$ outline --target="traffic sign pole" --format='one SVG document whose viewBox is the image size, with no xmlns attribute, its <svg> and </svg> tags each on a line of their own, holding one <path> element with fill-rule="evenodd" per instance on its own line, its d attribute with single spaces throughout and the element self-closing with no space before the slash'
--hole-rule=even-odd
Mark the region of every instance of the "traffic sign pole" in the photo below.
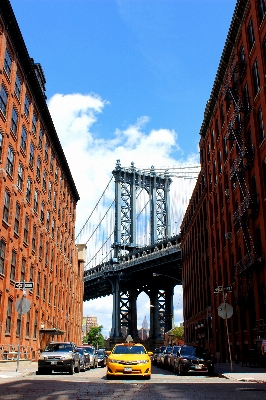
<svg viewBox="0 0 266 400">
<path fill-rule="evenodd" d="M 17 366 L 16 371 L 17 373 L 19 368 L 20 352 L 21 339 L 22 333 L 22 315 L 23 302 L 25 291 L 25 280 L 23 283 L 23 292 L 21 300 L 19 310 L 20 320 L 20 324 L 19 341 L 18 347 L 17 360 Z"/>
</svg>

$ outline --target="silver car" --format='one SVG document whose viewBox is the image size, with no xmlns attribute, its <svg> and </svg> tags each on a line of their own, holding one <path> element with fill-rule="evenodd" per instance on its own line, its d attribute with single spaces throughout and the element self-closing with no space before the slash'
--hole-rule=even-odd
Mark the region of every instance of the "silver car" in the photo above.
<svg viewBox="0 0 266 400">
<path fill-rule="evenodd" d="M 53 371 L 58 372 L 58 371 L 62 372 L 65 371 L 72 375 L 76 372 L 79 373 L 80 371 L 80 358 L 79 353 L 76 346 L 73 342 L 50 342 L 45 349 L 41 354 L 38 361 L 38 370 L 35 374 L 43 374 L 50 373 Z"/>
</svg>

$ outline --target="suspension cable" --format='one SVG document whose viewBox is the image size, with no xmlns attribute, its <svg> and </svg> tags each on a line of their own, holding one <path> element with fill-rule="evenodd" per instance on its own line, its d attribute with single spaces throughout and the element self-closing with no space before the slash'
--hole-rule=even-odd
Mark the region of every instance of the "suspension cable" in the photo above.
<svg viewBox="0 0 266 400">
<path fill-rule="evenodd" d="M 77 239 L 81 233 L 84 228 L 91 217 L 93 213 L 97 207 L 100 201 L 104 195 L 110 184 L 113 179 L 113 176 L 112 176 L 103 192 L 95 206 L 91 213 L 84 224 L 80 231 L 76 237 L 75 240 L 77 240 Z"/>
<path fill-rule="evenodd" d="M 113 201 L 102 218 L 96 227 L 87 241 L 87 242 L 84 243 L 87 244 L 94 234 L 99 227 L 101 223 L 104 219 L 111 208 L 115 202 L 115 200 L 113 200 Z"/>
</svg>

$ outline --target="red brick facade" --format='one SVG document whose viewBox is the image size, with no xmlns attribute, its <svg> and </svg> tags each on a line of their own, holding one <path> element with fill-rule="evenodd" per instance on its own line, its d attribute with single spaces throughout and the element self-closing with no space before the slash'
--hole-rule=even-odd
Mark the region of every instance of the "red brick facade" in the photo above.
<svg viewBox="0 0 266 400">
<path fill-rule="evenodd" d="M 60 333 L 55 339 L 73 341 L 81 344 L 83 297 L 83 263 L 78 261 L 78 251 L 75 245 L 75 209 L 79 197 L 45 101 L 45 80 L 41 66 L 30 59 L 10 4 L 8 0 L 1 0 L 0 9 L 0 221 L 0 358 L 8 358 L 17 348 L 21 326 L 21 347 L 22 357 L 36 358 L 39 350 L 53 337 L 47 329 Z M 35 283 L 32 291 L 27 290 L 26 297 L 31 303 L 30 311 L 22 316 L 22 325 L 19 314 L 15 309 L 15 303 L 22 295 L 22 290 L 15 289 L 15 282 L 23 281 Z"/>
<path fill-rule="evenodd" d="M 184 287 L 184 313 L 187 342 L 199 343 L 212 350 L 218 361 L 230 360 L 230 348 L 232 355 L 232 359 L 238 361 L 247 349 L 259 350 L 262 338 L 266 338 L 266 269 L 265 265 L 266 243 L 266 93 L 266 10 L 265 1 L 238 0 L 209 101 L 207 103 L 201 130 L 200 151 L 202 170 L 181 226 L 181 234 Z M 223 292 L 215 294 L 215 289 L 219 286 L 232 286 L 232 291 L 226 292 L 226 300 L 233 308 L 233 314 L 227 321 L 218 315 L 218 307 L 224 301 Z"/>
</svg>

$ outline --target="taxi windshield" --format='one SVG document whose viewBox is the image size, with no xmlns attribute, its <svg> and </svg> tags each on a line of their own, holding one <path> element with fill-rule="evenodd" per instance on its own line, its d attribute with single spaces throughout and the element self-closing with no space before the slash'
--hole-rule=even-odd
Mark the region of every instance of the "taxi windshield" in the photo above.
<svg viewBox="0 0 266 400">
<path fill-rule="evenodd" d="M 124 346 L 120 345 L 122 346 L 116 346 L 112 353 L 113 354 L 146 354 L 146 352 L 143 346 Z"/>
</svg>

